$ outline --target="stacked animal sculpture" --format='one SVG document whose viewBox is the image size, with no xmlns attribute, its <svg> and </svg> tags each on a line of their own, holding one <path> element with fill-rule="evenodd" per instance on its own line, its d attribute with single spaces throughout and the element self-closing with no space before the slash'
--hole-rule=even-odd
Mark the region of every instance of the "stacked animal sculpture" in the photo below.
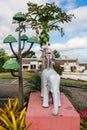
<svg viewBox="0 0 87 130">
<path fill-rule="evenodd" d="M 60 77 L 58 73 L 52 68 L 48 67 L 50 65 L 47 65 L 47 68 L 43 70 L 41 78 L 41 95 L 43 98 L 43 102 L 42 106 L 45 107 L 49 107 L 49 92 L 53 93 L 52 94 L 54 107 L 52 113 L 54 115 L 58 115 L 58 107 L 61 106 L 60 99 Z M 49 61 L 51 60 L 48 59 L 49 64 L 50 62 Z"/>
</svg>

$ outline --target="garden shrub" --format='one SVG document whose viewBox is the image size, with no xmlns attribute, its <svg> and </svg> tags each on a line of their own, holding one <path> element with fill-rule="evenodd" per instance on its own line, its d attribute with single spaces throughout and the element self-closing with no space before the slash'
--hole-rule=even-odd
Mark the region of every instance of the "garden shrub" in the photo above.
<svg viewBox="0 0 87 130">
<path fill-rule="evenodd" d="M 41 78 L 40 74 L 36 74 L 34 73 L 29 79 L 29 81 L 28 79 L 24 86 L 25 87 L 27 88 L 27 92 L 24 96 L 24 100 L 27 101 L 28 101 L 29 97 L 31 92 L 41 91 Z"/>
<path fill-rule="evenodd" d="M 10 98 L 8 98 L 8 100 L 7 105 L 5 102 L 4 106 L 5 105 L 4 109 L 0 108 L 0 130 L 27 130 L 27 129 L 31 124 L 30 122 L 28 126 L 26 126 L 25 122 L 26 112 L 26 108 L 24 104 L 23 108 L 20 108 L 19 106 L 19 102 L 17 98 L 14 100 L 12 102 Z"/>
<path fill-rule="evenodd" d="M 0 56 L 0 72 L 6 71 L 2 68 L 2 67 L 5 62 L 11 58 L 8 56 Z"/>
<path fill-rule="evenodd" d="M 80 130 L 87 130 L 87 108 L 86 108 L 82 110 L 78 110 L 78 112 L 80 115 Z"/>
<path fill-rule="evenodd" d="M 65 69 L 58 64 L 54 64 L 53 67 L 56 72 L 60 75 L 62 75 L 62 73 L 64 70 Z"/>
</svg>

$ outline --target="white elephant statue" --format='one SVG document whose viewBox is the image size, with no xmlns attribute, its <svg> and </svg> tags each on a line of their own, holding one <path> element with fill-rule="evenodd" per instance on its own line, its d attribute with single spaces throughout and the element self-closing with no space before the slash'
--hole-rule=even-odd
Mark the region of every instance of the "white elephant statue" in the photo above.
<svg viewBox="0 0 87 130">
<path fill-rule="evenodd" d="M 58 115 L 58 107 L 61 106 L 60 99 L 60 89 L 59 91 L 60 83 L 60 77 L 58 73 L 53 69 L 49 68 L 50 69 L 44 69 L 42 73 L 41 80 L 41 95 L 43 98 L 43 102 L 42 106 L 45 107 L 49 107 L 49 91 L 52 92 L 53 102 L 54 106 L 52 114 L 54 115 Z"/>
</svg>

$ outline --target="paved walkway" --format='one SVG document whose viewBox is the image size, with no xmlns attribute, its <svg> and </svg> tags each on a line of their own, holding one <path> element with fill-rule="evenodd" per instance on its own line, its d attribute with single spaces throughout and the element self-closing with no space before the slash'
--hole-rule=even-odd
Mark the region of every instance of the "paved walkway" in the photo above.
<svg viewBox="0 0 87 130">
<path fill-rule="evenodd" d="M 79 73 L 81 74 L 77 73 L 78 74 L 72 73 L 63 73 L 61 76 L 61 78 L 70 79 L 76 80 L 87 81 L 87 74 L 85 74 Z"/>
<path fill-rule="evenodd" d="M 18 80 L 16 79 L 0 79 L 0 107 L 2 104 L 2 99 L 6 100 L 8 97 L 13 98 L 18 96 Z M 72 100 L 75 104 L 76 103 L 80 105 L 87 106 L 87 89 L 85 90 L 79 89 L 81 88 L 77 88 L 69 87 L 68 85 L 67 89 L 69 89 L 71 91 L 72 95 Z M 24 89 L 24 93 L 26 91 L 25 87 Z M 24 79 L 24 84 L 26 82 Z"/>
<path fill-rule="evenodd" d="M 3 102 L 8 100 L 6 99 L 9 97 L 13 99 L 13 98 L 18 97 L 18 79 L 0 79 L 0 106 L 2 106 Z M 25 89 L 24 87 L 24 91 L 25 93 Z M 25 84 L 25 81 L 24 82 Z"/>
</svg>

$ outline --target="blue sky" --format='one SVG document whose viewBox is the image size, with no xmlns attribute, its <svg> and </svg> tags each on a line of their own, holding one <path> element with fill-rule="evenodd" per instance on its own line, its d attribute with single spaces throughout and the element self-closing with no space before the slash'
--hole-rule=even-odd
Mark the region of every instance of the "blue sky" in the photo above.
<svg viewBox="0 0 87 130">
<path fill-rule="evenodd" d="M 78 58 L 80 62 L 87 62 L 87 0 L 42 0 L 33 0 L 33 1 L 39 4 L 44 4 L 47 2 L 54 2 L 64 11 L 68 14 L 74 14 L 76 18 L 74 19 L 73 17 L 72 22 L 61 25 L 64 29 L 65 34 L 62 38 L 61 35 L 58 33 L 60 32 L 51 31 L 50 34 L 50 42 L 52 50 L 56 49 L 57 50 L 61 53 L 61 58 L 69 57 L 67 58 Z M 12 24 L 12 18 L 14 15 L 16 13 L 20 11 L 22 12 L 26 12 L 27 10 L 27 6 L 26 2 L 28 2 L 28 0 L 0 0 L 0 48 L 4 48 L 9 55 L 11 54 L 10 48 L 8 44 L 3 44 L 3 39 L 9 34 L 11 34 L 16 37 L 19 35 L 15 32 L 16 25 Z M 39 46 L 34 46 L 33 49 L 39 57 L 40 51 L 40 50 Z M 35 31 L 33 31 L 30 29 L 26 32 L 28 36 L 33 36 L 35 35 Z M 14 50 L 18 51 L 17 50 L 17 46 L 15 43 Z M 32 0 L 30 0 L 31 2 L 32 2 Z"/>
</svg>

